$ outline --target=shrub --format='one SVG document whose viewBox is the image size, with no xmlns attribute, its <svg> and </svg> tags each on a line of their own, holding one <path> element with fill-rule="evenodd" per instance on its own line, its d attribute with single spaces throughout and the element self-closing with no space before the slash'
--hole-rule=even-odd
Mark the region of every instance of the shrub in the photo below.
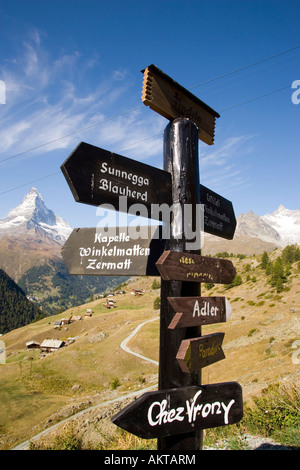
<svg viewBox="0 0 300 470">
<path fill-rule="evenodd" d="M 153 306 L 154 310 L 156 310 L 160 309 L 160 297 L 156 297 L 154 301 Z"/>
</svg>

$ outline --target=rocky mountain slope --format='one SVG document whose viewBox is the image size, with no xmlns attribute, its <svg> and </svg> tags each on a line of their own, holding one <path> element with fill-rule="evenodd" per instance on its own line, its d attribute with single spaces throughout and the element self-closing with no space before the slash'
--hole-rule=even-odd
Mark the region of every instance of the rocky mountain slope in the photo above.
<svg viewBox="0 0 300 470">
<path fill-rule="evenodd" d="M 240 214 L 237 218 L 237 226 L 233 240 L 226 240 L 206 234 L 204 236 L 203 254 L 215 254 L 219 252 L 226 251 L 236 254 L 240 253 L 248 255 L 257 254 L 261 254 L 265 251 L 269 252 L 276 248 L 283 248 L 288 245 L 295 244 L 300 244 L 300 210 L 288 210 L 281 204 L 278 209 L 271 214 L 267 214 L 263 216 L 259 216 L 250 210 L 247 214 Z"/>
</svg>

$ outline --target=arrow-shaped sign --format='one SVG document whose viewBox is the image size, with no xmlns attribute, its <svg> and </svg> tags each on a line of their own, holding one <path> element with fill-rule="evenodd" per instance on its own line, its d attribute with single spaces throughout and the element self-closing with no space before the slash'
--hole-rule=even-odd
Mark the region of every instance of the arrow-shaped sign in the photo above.
<svg viewBox="0 0 300 470">
<path fill-rule="evenodd" d="M 147 208 L 147 213 L 140 213 L 141 216 L 152 218 L 159 218 L 159 214 L 151 213 L 151 205 L 164 203 L 172 205 L 171 176 L 168 172 L 88 144 L 81 142 L 62 165 L 61 169 L 77 202 L 98 206 L 102 204 L 111 204 L 116 211 L 128 212 L 128 206 L 138 203 Z M 120 195 L 127 198 L 126 204 L 122 205 L 120 201 Z"/>
<path fill-rule="evenodd" d="M 199 138 L 211 146 L 214 141 L 215 121 L 220 115 L 210 107 L 190 92 L 167 75 L 154 65 L 152 64 L 142 71 L 144 74 L 144 78 L 142 94 L 142 102 L 161 115 L 170 120 L 180 117 L 185 117 L 190 119 L 197 125 L 198 129 Z"/>
<path fill-rule="evenodd" d="M 143 438 L 155 438 L 187 433 L 202 429 L 232 424 L 236 423 L 242 419 L 243 415 L 242 387 L 235 381 L 215 384 L 177 388 L 145 393 L 114 416 L 112 422 L 127 431 Z"/>
<path fill-rule="evenodd" d="M 204 205 L 204 232 L 227 239 L 233 239 L 237 222 L 235 216 L 232 203 L 228 200 L 202 185 L 200 185 L 200 203 Z"/>
<path fill-rule="evenodd" d="M 232 308 L 227 298 L 225 297 L 168 297 L 168 300 L 174 309 L 176 313 L 168 327 L 170 329 L 187 327 L 200 326 L 206 324 L 210 324 L 222 322 L 226 322 L 232 312 Z"/>
<path fill-rule="evenodd" d="M 232 282 L 236 274 L 235 268 L 230 260 L 206 257 L 194 254 L 171 251 L 165 251 L 159 259 L 156 264 L 161 276 L 164 280 L 171 280 L 197 282 L 229 284 Z"/>
<path fill-rule="evenodd" d="M 138 227 L 80 228 L 74 229 L 64 245 L 62 249 L 62 255 L 70 274 L 100 276 L 107 276 L 111 275 L 115 276 L 152 275 L 156 276 L 159 275 L 155 263 L 163 251 L 165 242 L 159 238 L 159 226 L 146 226 L 144 227 L 139 227 L 141 232 L 138 235 L 133 229 Z"/>
<path fill-rule="evenodd" d="M 182 371 L 188 373 L 197 372 L 202 368 L 226 358 L 222 349 L 222 344 L 225 333 L 215 333 L 191 339 L 187 339 L 182 341 L 176 357 Z"/>
</svg>

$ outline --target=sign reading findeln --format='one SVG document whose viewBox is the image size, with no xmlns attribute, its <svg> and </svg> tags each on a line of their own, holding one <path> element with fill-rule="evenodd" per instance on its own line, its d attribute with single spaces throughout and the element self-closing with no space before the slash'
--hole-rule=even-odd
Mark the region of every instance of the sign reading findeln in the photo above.
<svg viewBox="0 0 300 470">
<path fill-rule="evenodd" d="M 205 367 L 226 358 L 225 357 L 222 347 L 223 340 L 225 333 L 215 333 L 213 334 L 207 335 L 196 338 L 188 339 L 183 340 L 178 351 L 176 358 L 183 372 L 188 373 L 196 372 Z"/>
</svg>

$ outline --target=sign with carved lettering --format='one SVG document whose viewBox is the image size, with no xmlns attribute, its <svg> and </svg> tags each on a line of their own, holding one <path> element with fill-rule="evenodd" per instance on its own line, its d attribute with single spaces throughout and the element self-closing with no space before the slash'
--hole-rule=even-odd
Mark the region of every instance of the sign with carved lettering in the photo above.
<svg viewBox="0 0 300 470">
<path fill-rule="evenodd" d="M 225 334 L 226 333 L 215 333 L 196 338 L 183 340 L 179 348 L 176 358 L 179 365 L 182 371 L 188 373 L 197 372 L 202 368 L 226 358 L 222 349 L 222 344 Z"/>
<path fill-rule="evenodd" d="M 200 184 L 200 203 L 204 205 L 204 232 L 230 240 L 233 239 L 237 223 L 232 203 L 228 200 L 204 186 Z"/>
<path fill-rule="evenodd" d="M 236 381 L 198 386 L 192 386 L 145 393 L 114 416 L 112 422 L 125 430 L 142 438 L 155 438 L 187 433 L 202 429 L 233 424 L 239 422 L 243 416 L 242 388 Z"/>
<path fill-rule="evenodd" d="M 168 172 L 108 151 L 86 143 L 81 142 L 62 165 L 61 169 L 76 201 L 91 205 L 110 204 L 115 211 L 128 212 L 130 205 L 141 204 L 139 211 L 143 211 L 140 215 L 144 217 L 159 219 L 159 214 L 151 213 L 152 204 L 165 204 L 172 206 L 171 176 Z"/>
<path fill-rule="evenodd" d="M 142 94 L 142 100 L 144 104 L 161 115 L 170 120 L 180 117 L 184 117 L 188 118 L 194 122 L 198 128 L 199 138 L 211 146 L 214 142 L 215 126 L 215 121 L 220 115 L 198 98 L 167 75 L 154 65 L 150 65 L 146 69 L 142 71 L 144 74 L 144 78 Z"/>
<path fill-rule="evenodd" d="M 168 300 L 174 309 L 176 313 L 168 327 L 169 329 L 190 327 L 223 322 L 227 321 L 232 311 L 231 305 L 226 297 L 168 297 Z"/>
<path fill-rule="evenodd" d="M 163 251 L 164 247 L 164 241 L 159 238 L 159 226 L 147 226 L 140 227 L 137 233 L 138 227 L 82 228 L 75 228 L 67 240 L 62 249 L 62 255 L 70 274 L 100 276 L 116 276 L 151 275 L 155 276 L 159 275 L 155 263 Z"/>
<path fill-rule="evenodd" d="M 212 258 L 194 254 L 171 251 L 165 251 L 161 256 L 157 262 L 156 265 L 161 276 L 165 280 L 171 280 L 197 282 L 213 283 L 230 284 L 233 280 L 236 274 L 236 271 L 231 261 L 226 259 Z"/>
</svg>

